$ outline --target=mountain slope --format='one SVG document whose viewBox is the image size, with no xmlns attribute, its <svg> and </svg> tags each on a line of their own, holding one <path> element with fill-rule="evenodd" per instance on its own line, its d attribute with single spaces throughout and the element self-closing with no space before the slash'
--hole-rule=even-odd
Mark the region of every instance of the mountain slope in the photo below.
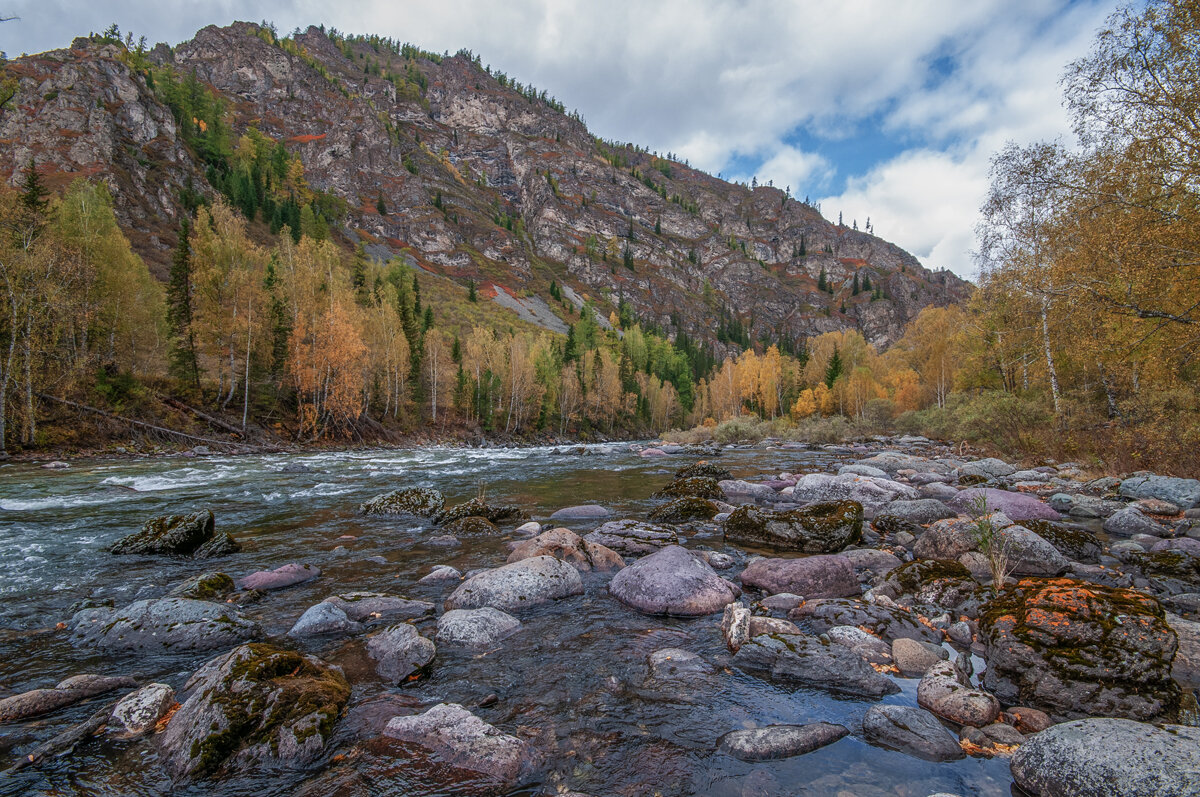
<svg viewBox="0 0 1200 797">
<path fill-rule="evenodd" d="M 534 323 L 562 332 L 560 296 L 577 304 L 590 297 L 603 317 L 622 306 L 644 321 L 710 343 L 718 355 L 729 352 L 728 341 L 750 337 L 774 342 L 854 326 L 881 348 L 893 343 L 921 308 L 962 299 L 969 286 L 948 272 L 929 272 L 908 253 L 877 237 L 826 221 L 815 209 L 767 186 L 749 190 L 626 145 L 601 142 L 549 97 L 484 69 L 470 54 L 441 57 L 375 38 L 352 38 L 314 28 L 287 40 L 251 23 L 208 28 L 174 50 L 161 45 L 148 55 L 158 68 L 195 78 L 223 101 L 235 136 L 256 129 L 302 159 L 306 184 L 341 202 L 329 215 L 338 233 L 378 257 L 404 256 L 414 265 L 465 285 L 469 281 Z M 32 157 L 48 183 L 61 185 L 78 175 L 107 180 L 122 220 L 136 248 L 163 273 L 185 191 L 214 196 L 204 158 L 186 144 L 177 121 L 147 80 L 141 63 L 116 44 L 77 39 L 70 49 L 19 59 L 7 67 L 20 89 L 0 119 L 0 173 L 18 183 Z"/>
</svg>

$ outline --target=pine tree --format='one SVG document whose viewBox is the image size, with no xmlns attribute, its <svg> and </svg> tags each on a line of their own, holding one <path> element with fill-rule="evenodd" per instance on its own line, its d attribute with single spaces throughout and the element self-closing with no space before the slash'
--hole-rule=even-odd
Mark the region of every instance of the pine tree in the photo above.
<svg viewBox="0 0 1200 797">
<path fill-rule="evenodd" d="M 413 309 L 414 316 L 419 316 L 422 312 L 422 307 L 419 282 L 417 277 L 414 273 L 412 281 Z"/>
<path fill-rule="evenodd" d="M 857 272 L 856 272 L 853 279 L 852 291 L 852 295 L 857 295 L 861 292 L 861 287 L 859 277 Z"/>
<path fill-rule="evenodd" d="M 864 274 L 863 278 L 862 287 L 862 291 L 871 291 L 873 288 L 872 284 L 870 280 L 869 274 Z"/>
<path fill-rule="evenodd" d="M 199 391 L 200 387 L 195 341 L 192 326 L 192 297 L 190 231 L 189 221 L 185 214 L 181 222 L 177 246 L 172 260 L 167 291 L 167 321 L 172 336 L 170 354 L 170 373 L 179 381 L 187 383 Z"/>
<path fill-rule="evenodd" d="M 432 307 L 427 304 L 424 309 L 422 328 L 422 332 L 428 332 L 433 327 L 434 321 L 434 317 Z"/>
<path fill-rule="evenodd" d="M 468 300 L 473 303 L 477 303 L 477 298 L 476 285 L 474 279 L 468 281 Z"/>
<path fill-rule="evenodd" d="M 284 373 L 288 352 L 288 343 L 292 329 L 287 304 L 278 294 L 277 289 L 279 282 L 275 269 L 275 259 L 273 255 L 268 263 L 264 280 L 264 288 L 270 297 L 269 314 L 271 325 L 271 377 L 278 378 Z"/>
<path fill-rule="evenodd" d="M 48 208 L 48 192 L 42 183 L 34 160 L 30 158 L 26 172 L 26 176 L 21 185 L 21 202 L 30 212 L 41 215 Z"/>
<path fill-rule="evenodd" d="M 843 369 L 843 363 L 836 345 L 827 367 L 824 381 L 827 388 L 831 389 L 838 378 L 842 375 Z"/>
<path fill-rule="evenodd" d="M 634 258 L 631 250 L 628 246 L 624 249 L 623 256 L 623 263 L 624 267 L 631 271 L 635 271 L 634 264 Z"/>
<path fill-rule="evenodd" d="M 825 270 L 823 267 L 819 275 L 817 286 L 819 291 L 823 292 L 827 292 L 828 288 L 827 275 Z"/>
<path fill-rule="evenodd" d="M 655 235 L 662 235 L 661 218 L 658 219 L 656 219 L 655 228 Z"/>
<path fill-rule="evenodd" d="M 376 207 L 378 213 L 382 216 L 387 216 L 387 210 L 383 194 L 380 190 L 377 196 Z"/>
</svg>

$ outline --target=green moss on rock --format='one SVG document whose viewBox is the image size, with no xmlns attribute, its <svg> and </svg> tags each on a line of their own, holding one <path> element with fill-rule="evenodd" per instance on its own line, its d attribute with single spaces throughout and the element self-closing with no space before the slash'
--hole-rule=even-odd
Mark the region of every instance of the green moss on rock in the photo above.
<svg viewBox="0 0 1200 797">
<path fill-rule="evenodd" d="M 724 494 L 715 478 L 702 476 L 697 476 L 676 479 L 660 490 L 652 494 L 651 498 L 697 497 L 707 499 L 724 499 Z"/>
<path fill-rule="evenodd" d="M 483 518 L 492 523 L 500 523 L 521 520 L 525 518 L 525 514 L 520 508 L 513 505 L 492 505 L 480 498 L 475 498 L 445 510 L 438 519 L 442 524 L 449 524 L 461 519 L 472 517 Z"/>
<path fill-rule="evenodd" d="M 712 478 L 718 481 L 725 480 L 729 480 L 733 478 L 731 472 L 715 464 L 709 462 L 701 461 L 683 467 L 676 471 L 675 476 L 676 479 L 684 479 L 696 477 L 707 477 Z"/>
<path fill-rule="evenodd" d="M 1103 551 L 1100 539 L 1085 529 L 1045 520 L 1026 520 L 1019 524 L 1037 534 L 1052 545 L 1067 558 L 1073 561 L 1087 563 L 1096 563 Z"/>
<path fill-rule="evenodd" d="M 682 497 L 656 508 L 649 513 L 649 520 L 655 522 L 676 524 L 699 520 L 711 520 L 720 510 L 712 501 L 695 497 Z"/>
<path fill-rule="evenodd" d="M 364 515 L 410 515 L 430 519 L 437 517 L 444 509 L 444 498 L 439 491 L 431 488 L 404 488 L 378 496 L 360 505 L 357 512 Z"/>
<path fill-rule="evenodd" d="M 725 522 L 724 530 L 727 541 L 743 544 L 768 546 L 775 549 L 808 553 L 835 553 L 861 540 L 863 517 L 863 505 L 853 501 L 835 501 L 813 504 L 797 510 L 773 511 L 750 505 L 743 506 L 734 511 Z"/>
</svg>

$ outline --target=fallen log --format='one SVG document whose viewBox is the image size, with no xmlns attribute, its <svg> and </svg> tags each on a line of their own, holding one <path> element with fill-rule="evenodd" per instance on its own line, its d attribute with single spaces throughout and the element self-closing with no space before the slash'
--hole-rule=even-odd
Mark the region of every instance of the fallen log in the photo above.
<svg viewBox="0 0 1200 797">
<path fill-rule="evenodd" d="M 244 449 L 251 449 L 258 450 L 262 447 L 243 443 L 237 443 L 219 440 L 192 435 L 167 428 L 117 415 L 108 411 L 69 400 L 42 393 L 37 393 L 38 398 L 71 407 L 80 410 L 100 415 L 116 421 L 181 439 L 211 445 Z"/>
</svg>

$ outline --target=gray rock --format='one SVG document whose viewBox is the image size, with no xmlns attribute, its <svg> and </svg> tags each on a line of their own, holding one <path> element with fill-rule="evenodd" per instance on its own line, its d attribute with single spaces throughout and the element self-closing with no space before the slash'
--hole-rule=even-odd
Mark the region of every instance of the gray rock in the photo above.
<svg viewBox="0 0 1200 797">
<path fill-rule="evenodd" d="M 132 678 L 84 674 L 67 678 L 52 688 L 37 689 L 0 699 L 0 723 L 19 720 L 52 712 L 115 689 L 136 687 L 137 683 Z"/>
<path fill-rule="evenodd" d="M 480 773 L 499 781 L 507 790 L 531 776 L 539 758 L 527 743 L 484 722 L 458 704 L 439 703 L 420 715 L 392 718 L 383 732 L 388 737 L 415 744 L 436 754 L 442 762 L 454 767 Z"/>
<path fill-rule="evenodd" d="M 433 568 L 431 572 L 418 580 L 418 583 L 427 583 L 452 580 L 455 581 L 462 579 L 462 572 L 453 567 L 445 565 L 438 565 Z"/>
<path fill-rule="evenodd" d="M 821 688 L 840 693 L 869 697 L 880 697 L 900 691 L 899 687 L 889 678 L 875 671 L 865 660 L 849 649 L 841 645 L 823 642 L 818 638 L 806 635 L 788 635 L 779 634 L 754 636 L 740 648 L 734 657 L 734 664 L 750 672 L 767 674 L 774 680 Z"/>
<path fill-rule="evenodd" d="M 563 560 L 582 572 L 619 570 L 624 567 L 624 561 L 618 553 L 604 545 L 588 541 L 566 528 L 555 528 L 523 541 L 516 545 L 510 554 L 507 561 L 511 563 L 536 556 L 549 555 Z"/>
<path fill-rule="evenodd" d="M 204 664 L 184 686 L 188 696 L 159 737 L 160 759 L 169 773 L 177 778 L 208 776 L 222 769 L 260 772 L 272 768 L 299 769 L 313 764 L 322 754 L 337 718 L 348 700 L 351 690 L 342 672 L 316 658 L 262 644 L 245 644 Z"/>
<path fill-rule="evenodd" d="M 1106 519 L 1103 525 L 1103 530 L 1110 534 L 1126 537 L 1131 537 L 1138 534 L 1146 534 L 1155 537 L 1162 537 L 1167 531 L 1166 527 L 1147 517 L 1138 508 L 1130 506 L 1115 513 Z"/>
<path fill-rule="evenodd" d="M 1156 726 L 1124 719 L 1094 718 L 1061 723 L 1035 735 L 1013 754 L 1010 765 L 1013 778 L 1022 789 L 1036 797 L 1197 797 L 1200 793 L 1200 729 L 1181 725 Z"/>
<path fill-rule="evenodd" d="M 901 560 L 892 553 L 876 549 L 850 549 L 842 551 L 839 555 L 849 560 L 860 578 L 871 576 L 883 576 L 902 564 Z"/>
<path fill-rule="evenodd" d="M 236 585 L 242 590 L 254 590 L 271 591 L 285 588 L 317 578 L 321 575 L 320 569 L 313 565 L 294 563 L 290 563 L 274 569 L 255 572 L 239 580 Z"/>
<path fill-rule="evenodd" d="M 808 624 L 815 633 L 824 633 L 836 626 L 846 625 L 865 628 L 882 639 L 889 641 L 902 637 L 937 643 L 941 642 L 942 636 L 939 631 L 918 621 L 916 614 L 893 607 L 852 600 L 817 599 L 811 600 L 789 612 L 789 619 Z"/>
<path fill-rule="evenodd" d="M 263 632 L 258 624 L 246 618 L 234 606 L 180 598 L 162 598 L 137 601 L 121 610 L 98 608 L 78 611 L 68 623 L 73 641 L 95 646 L 112 652 L 185 652 L 209 650 L 226 647 L 261 637 Z"/>
<path fill-rule="evenodd" d="M 578 569 L 552 556 L 537 556 L 473 575 L 457 587 L 445 602 L 446 609 L 470 609 L 488 606 L 505 611 L 515 611 L 583 593 L 583 585 Z"/>
<path fill-rule="evenodd" d="M 373 498 L 359 506 L 358 513 L 366 515 L 408 515 L 428 519 L 440 517 L 445 505 L 444 497 L 439 491 L 429 488 L 406 488 L 393 491 Z"/>
<path fill-rule="evenodd" d="M 962 513 L 969 513 L 975 510 L 975 501 L 985 501 L 989 512 L 1001 512 L 1013 521 L 1019 522 L 1025 520 L 1047 520 L 1056 521 L 1060 519 L 1060 514 L 1036 497 L 1025 493 L 1019 493 L 989 488 L 969 488 L 960 491 L 956 496 L 947 502 L 950 508 Z"/>
<path fill-rule="evenodd" d="M 580 505 L 560 509 L 554 512 L 550 517 L 551 520 L 590 520 L 606 518 L 611 514 L 607 508 L 597 505 Z"/>
<path fill-rule="evenodd" d="M 1121 495 L 1132 499 L 1152 498 L 1166 501 L 1184 510 L 1200 507 L 1200 480 L 1152 475 L 1138 475 L 1122 481 L 1118 490 Z"/>
<path fill-rule="evenodd" d="M 1016 473 L 1016 468 L 996 458 L 988 458 L 966 463 L 958 467 L 958 474 L 980 476 L 989 479 L 1006 477 Z"/>
<path fill-rule="evenodd" d="M 1011 526 L 1000 531 L 997 537 L 1007 553 L 1012 574 L 1018 576 L 1053 576 L 1065 572 L 1070 564 L 1055 547 L 1033 531 L 1021 526 Z"/>
<path fill-rule="evenodd" d="M 517 631 L 521 625 L 520 621 L 510 615 L 489 606 L 478 609 L 448 611 L 438 619 L 436 640 L 441 644 L 476 649 L 488 648 Z"/>
<path fill-rule="evenodd" d="M 848 729 L 840 725 L 822 722 L 803 725 L 775 725 L 754 729 L 733 731 L 724 735 L 719 742 L 719 750 L 742 761 L 753 762 L 775 760 L 805 754 L 833 743 L 848 735 Z"/>
<path fill-rule="evenodd" d="M 324 601 L 341 609 L 351 620 L 361 623 L 384 619 L 413 619 L 434 614 L 436 608 L 434 604 L 426 601 L 410 600 L 402 597 L 372 592 L 352 592 L 328 597 Z"/>
<path fill-rule="evenodd" d="M 953 662 L 943 661 L 933 665 L 922 678 L 918 685 L 918 705 L 942 718 L 958 724 L 979 727 L 990 724 L 996 720 L 1000 712 L 1000 705 L 994 696 L 981 690 L 972 688 L 962 682 Z"/>
<path fill-rule="evenodd" d="M 233 579 L 225 573 L 215 572 L 207 572 L 196 576 L 178 585 L 169 592 L 167 597 L 179 597 L 200 600 L 219 600 L 235 590 L 236 586 Z"/>
<path fill-rule="evenodd" d="M 727 518 L 723 526 L 726 541 L 742 544 L 766 546 L 780 550 L 810 553 L 834 553 L 861 540 L 863 515 L 862 506 L 852 501 L 833 502 L 812 504 L 801 509 L 779 512 L 748 505 L 740 507 Z"/>
<path fill-rule="evenodd" d="M 897 517 L 910 522 L 922 525 L 929 524 L 939 520 L 957 517 L 957 513 L 942 502 L 931 498 L 893 501 L 882 508 L 879 513 Z"/>
<path fill-rule="evenodd" d="M 718 485 L 730 503 L 737 504 L 760 502 L 773 502 L 779 499 L 778 493 L 772 488 L 762 484 L 756 484 L 740 480 L 720 480 Z"/>
<path fill-rule="evenodd" d="M 352 635 L 362 632 L 364 628 L 361 624 L 350 619 L 342 609 L 330 603 L 322 602 L 308 608 L 297 620 L 288 632 L 288 636 L 295 638 L 304 638 L 329 634 Z"/>
<path fill-rule="evenodd" d="M 170 685 L 159 683 L 151 683 L 127 695 L 116 704 L 107 723 L 107 732 L 122 738 L 132 738 L 149 733 L 168 712 L 175 702 L 175 691 Z"/>
<path fill-rule="evenodd" d="M 771 611 L 779 611 L 786 612 L 791 610 L 804 603 L 804 597 L 793 593 L 778 593 L 778 594 L 767 596 L 760 602 L 763 607 Z"/>
<path fill-rule="evenodd" d="M 708 684 L 715 671 L 713 667 L 701 657 L 693 652 L 677 648 L 664 648 L 655 651 L 647 657 L 648 676 L 644 684 L 646 688 L 661 690 L 668 687 Z"/>
<path fill-rule="evenodd" d="M 817 473 L 801 477 L 792 490 L 791 499 L 797 503 L 843 501 L 853 501 L 859 503 L 867 513 L 873 515 L 893 501 L 917 499 L 921 496 L 914 487 L 890 480 L 857 475 L 850 473 L 835 476 Z"/>
<path fill-rule="evenodd" d="M 376 662 L 376 671 L 381 677 L 394 684 L 400 684 L 408 677 L 430 663 L 436 654 L 436 648 L 432 641 L 420 635 L 414 626 L 406 623 L 399 623 L 369 637 L 366 644 L 367 653 Z"/>
<path fill-rule="evenodd" d="M 698 555 L 679 546 L 668 546 L 655 553 L 638 560 L 614 576 L 609 585 L 609 592 L 623 603 L 645 613 L 681 616 L 700 616 L 720 611 L 741 593 L 740 588 L 720 576 Z"/>
<path fill-rule="evenodd" d="M 795 559 L 760 558 L 750 563 L 741 574 L 741 580 L 744 585 L 771 594 L 784 592 L 803 595 L 807 598 L 832 598 L 853 596 L 861 593 L 861 588 L 850 560 L 840 555 L 819 555 Z"/>
<path fill-rule="evenodd" d="M 899 638 L 892 642 L 892 658 L 902 677 L 911 678 L 924 676 L 930 668 L 941 661 L 948 659 L 949 653 L 941 646 L 905 638 Z"/>
<path fill-rule="evenodd" d="M 958 760 L 964 758 L 965 754 L 956 737 L 931 713 L 921 708 L 897 705 L 875 705 L 868 709 L 862 720 L 863 736 L 871 744 L 905 753 L 926 760 L 938 762 Z"/>
<path fill-rule="evenodd" d="M 869 465 L 855 464 L 841 466 L 838 470 L 838 475 L 849 474 L 872 477 L 877 478 L 886 479 L 890 476 L 886 471 Z"/>
<path fill-rule="evenodd" d="M 147 521 L 139 531 L 124 538 L 110 547 L 110 553 L 117 554 L 166 555 L 206 558 L 237 552 L 241 547 L 226 532 L 215 532 L 215 520 L 212 512 L 207 510 L 190 514 L 162 516 Z"/>
<path fill-rule="evenodd" d="M 832 641 L 849 648 L 871 664 L 888 665 L 892 663 L 892 647 L 885 641 L 855 626 L 834 626 L 823 633 Z"/>
<path fill-rule="evenodd" d="M 674 530 L 635 520 L 626 519 L 606 522 L 584 537 L 585 541 L 601 545 L 626 556 L 641 556 L 649 554 L 668 546 L 678 544 L 678 536 Z"/>
<path fill-rule="evenodd" d="M 914 556 L 921 559 L 957 560 L 962 554 L 978 549 L 979 541 L 975 527 L 970 520 L 963 519 L 950 519 L 934 522 L 917 540 L 913 548 Z"/>
<path fill-rule="evenodd" d="M 884 451 L 867 458 L 859 460 L 856 464 L 876 467 L 890 474 L 895 474 L 901 470 L 911 470 L 921 473 L 934 473 L 947 476 L 953 472 L 953 467 L 943 462 L 915 455 L 894 451 Z"/>
</svg>

